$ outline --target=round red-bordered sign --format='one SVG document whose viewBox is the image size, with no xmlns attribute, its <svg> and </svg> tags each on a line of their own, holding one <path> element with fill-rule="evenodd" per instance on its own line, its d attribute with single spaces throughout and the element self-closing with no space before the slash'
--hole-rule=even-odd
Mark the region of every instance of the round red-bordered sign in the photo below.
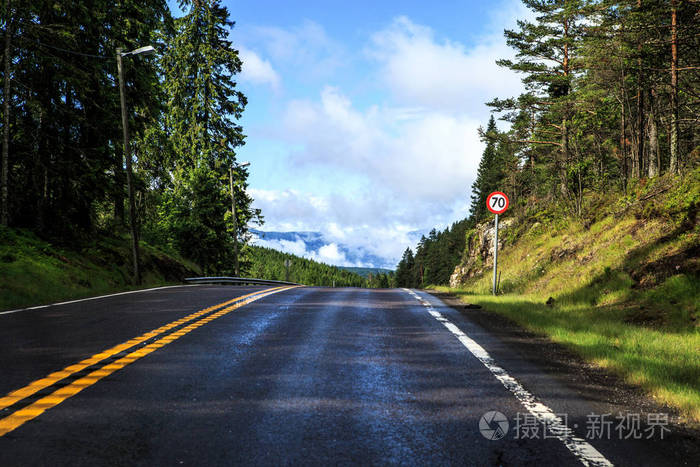
<svg viewBox="0 0 700 467">
<path fill-rule="evenodd" d="M 495 214 L 501 214 L 505 212 L 509 206 L 509 199 L 503 192 L 497 191 L 489 194 L 486 200 L 488 210 Z"/>
</svg>

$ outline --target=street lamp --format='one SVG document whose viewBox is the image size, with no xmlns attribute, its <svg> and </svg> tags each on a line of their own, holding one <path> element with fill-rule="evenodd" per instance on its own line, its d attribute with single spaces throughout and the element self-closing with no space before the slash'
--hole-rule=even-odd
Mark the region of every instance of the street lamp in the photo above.
<svg viewBox="0 0 700 467">
<path fill-rule="evenodd" d="M 239 164 L 235 163 L 229 168 L 230 176 L 231 206 L 232 211 L 233 225 L 234 253 L 234 269 L 236 278 L 240 275 L 238 252 L 237 220 L 236 211 L 236 203 L 233 178 L 233 171 L 242 168 L 249 166 L 251 163 L 246 161 Z"/>
<path fill-rule="evenodd" d="M 131 55 L 146 54 L 154 53 L 155 49 L 150 45 L 135 49 L 129 52 L 123 52 L 121 47 L 117 48 L 117 62 L 119 83 L 121 110 L 122 125 L 123 129 L 123 149 L 126 162 L 127 182 L 128 189 L 130 228 L 132 240 L 133 270 L 134 282 L 136 285 L 140 284 L 141 279 L 139 263 L 138 228 L 137 230 L 135 209 L 134 190 L 132 180 L 132 162 L 130 150 L 128 125 L 127 110 L 125 98 L 125 89 L 123 76 L 122 57 Z"/>
</svg>

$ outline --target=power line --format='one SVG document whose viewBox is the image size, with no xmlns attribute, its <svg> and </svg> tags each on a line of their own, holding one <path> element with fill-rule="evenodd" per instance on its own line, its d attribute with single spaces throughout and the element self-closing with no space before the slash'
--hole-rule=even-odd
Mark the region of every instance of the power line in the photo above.
<svg viewBox="0 0 700 467">
<path fill-rule="evenodd" d="M 90 54 L 67 49 L 43 43 L 37 39 L 32 39 L 26 38 L 21 35 L 16 36 L 22 40 L 36 44 L 40 46 L 51 48 L 57 50 L 75 55 L 88 57 L 93 58 L 108 59 L 112 59 L 115 57 L 94 54 Z M 5 32 L 5 28 L 1 28 L 0 31 Z"/>
<path fill-rule="evenodd" d="M 88 57 L 93 58 L 108 59 L 112 59 L 113 57 L 84 53 L 71 50 L 43 43 L 38 40 L 33 40 L 21 38 L 28 42 L 36 43 L 41 46 L 57 50 L 75 55 Z"/>
<path fill-rule="evenodd" d="M 37 40 L 36 43 L 42 46 L 50 48 L 68 53 L 76 55 L 94 58 L 107 59 L 112 59 L 113 57 L 98 55 L 94 54 L 90 54 L 74 51 L 58 47 L 45 44 Z"/>
</svg>

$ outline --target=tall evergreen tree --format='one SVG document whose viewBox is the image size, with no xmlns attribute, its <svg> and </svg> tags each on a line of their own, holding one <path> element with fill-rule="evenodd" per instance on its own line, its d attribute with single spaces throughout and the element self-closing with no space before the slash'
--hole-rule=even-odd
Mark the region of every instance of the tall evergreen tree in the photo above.
<svg viewBox="0 0 700 467">
<path fill-rule="evenodd" d="M 229 18 L 228 10 L 217 0 L 182 0 L 179 6 L 187 13 L 175 21 L 175 34 L 162 63 L 165 70 L 165 86 L 169 99 L 165 128 L 171 141 L 174 155 L 174 187 L 164 196 L 179 199 L 166 201 L 166 205 L 181 206 L 188 211 L 180 215 L 186 222 L 171 216 L 166 218 L 165 226 L 184 255 L 197 259 L 204 268 L 212 272 L 232 271 L 232 242 L 234 237 L 245 241 L 247 222 L 253 218 L 260 218 L 259 213 L 251 210 L 252 199 L 245 193 L 247 171 L 235 170 L 236 232 L 229 227 L 226 235 L 224 206 L 230 205 L 228 176 L 230 167 L 236 162 L 235 148 L 245 143 L 241 127 L 237 122 L 246 106 L 246 97 L 236 89 L 235 75 L 241 71 L 241 60 L 227 37 L 234 24 Z M 187 240 L 193 237 L 209 240 L 200 244 Z M 206 185 L 209 189 L 201 190 L 200 184 Z"/>
<path fill-rule="evenodd" d="M 535 22 L 518 20 L 518 30 L 505 30 L 506 42 L 516 50 L 516 60 L 501 59 L 496 62 L 500 65 L 524 74 L 523 82 L 527 91 L 517 98 L 496 99 L 488 104 L 498 111 L 508 111 L 506 118 L 515 123 L 520 123 L 520 129 L 527 125 L 526 136 L 521 143 L 553 146 L 558 148 L 551 163 L 559 181 L 559 191 L 564 195 L 568 195 L 567 167 L 571 160 L 571 125 L 573 100 L 572 89 L 576 75 L 580 73 L 582 66 L 578 52 L 582 32 L 583 0 L 523 0 L 526 6 L 538 15 Z"/>
<path fill-rule="evenodd" d="M 220 5 L 220 0 L 182 0 L 179 5 L 187 13 L 176 21 L 176 31 L 163 61 L 166 77 L 165 86 L 169 97 L 168 106 L 168 126 L 180 168 L 191 168 L 203 165 L 212 170 L 228 169 L 235 161 L 235 148 L 245 143 L 242 127 L 236 122 L 241 116 L 247 101 L 243 93 L 237 90 L 234 76 L 241 71 L 241 60 L 227 37 L 234 24 L 229 18 L 228 9 Z"/>
<path fill-rule="evenodd" d="M 497 185 L 500 180 L 500 166 L 497 159 L 497 140 L 498 132 L 494 117 L 491 115 L 486 130 L 481 132 L 482 139 L 486 144 L 478 169 L 476 178 L 472 186 L 470 213 L 471 218 L 476 221 L 480 220 L 487 214 L 486 201 L 488 194 L 498 188 Z"/>
<path fill-rule="evenodd" d="M 414 258 L 413 253 L 410 248 L 407 248 L 403 254 L 402 258 L 397 266 L 395 278 L 397 287 L 415 287 L 414 278 Z"/>
</svg>

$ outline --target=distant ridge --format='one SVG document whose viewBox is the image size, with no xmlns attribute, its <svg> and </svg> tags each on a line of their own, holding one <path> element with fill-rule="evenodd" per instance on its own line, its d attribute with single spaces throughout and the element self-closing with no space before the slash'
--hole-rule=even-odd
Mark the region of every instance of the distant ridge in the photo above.
<svg viewBox="0 0 700 467">
<path fill-rule="evenodd" d="M 340 268 L 359 275 L 366 278 L 371 274 L 375 275 L 380 274 L 384 274 L 394 272 L 394 270 L 382 268 L 376 268 L 354 267 L 347 267 L 341 266 Z"/>
<path fill-rule="evenodd" d="M 395 265 L 393 260 L 381 257 L 368 251 L 361 247 L 351 247 L 325 237 L 323 233 L 311 231 L 291 231 L 287 232 L 271 231 L 264 231 L 253 229 L 249 230 L 254 236 L 252 244 L 262 246 L 293 254 L 310 259 L 338 266 L 348 270 L 352 270 L 351 266 L 342 266 L 342 264 L 351 264 L 360 269 L 378 270 L 386 272 Z M 339 258 L 324 257 L 322 248 L 332 245 L 337 249 Z"/>
</svg>

